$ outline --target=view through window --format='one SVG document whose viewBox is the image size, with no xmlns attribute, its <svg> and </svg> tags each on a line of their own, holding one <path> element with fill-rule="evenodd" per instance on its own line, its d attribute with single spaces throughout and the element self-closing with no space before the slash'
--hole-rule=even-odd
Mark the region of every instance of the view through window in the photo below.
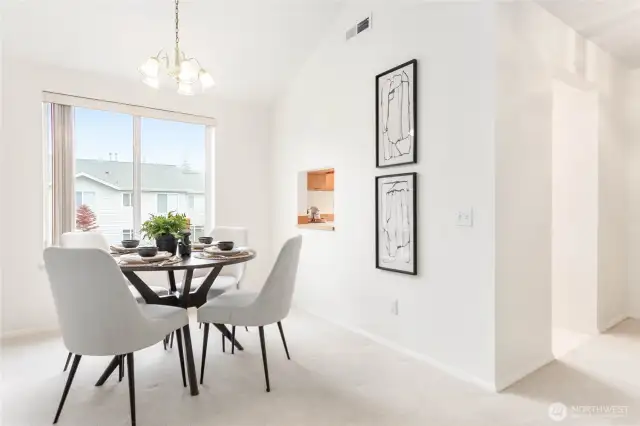
<svg viewBox="0 0 640 426">
<path fill-rule="evenodd" d="M 146 220 L 150 214 L 165 214 L 172 211 L 186 214 L 191 222 L 192 241 L 197 241 L 197 237 L 204 236 L 205 220 L 205 126 L 179 122 L 147 118 L 142 118 L 141 129 L 141 149 L 142 221 Z"/>
<path fill-rule="evenodd" d="M 186 214 L 190 220 L 193 239 L 205 234 L 205 126 L 174 121 L 153 119 L 106 111 L 74 107 L 75 169 L 74 189 L 75 193 L 76 222 L 78 230 L 95 229 L 103 233 L 112 245 L 124 239 L 141 238 L 140 233 L 135 224 L 136 214 L 142 223 L 152 214 L 165 214 L 171 211 Z M 136 206 L 136 189 L 134 185 L 134 153 L 137 146 L 140 151 L 140 163 L 137 168 L 140 175 L 140 205 Z M 139 119 L 140 131 L 140 140 L 135 142 L 134 121 Z M 47 173 L 47 186 L 51 188 L 51 174 Z M 47 200 L 49 210 L 52 204 Z M 45 115 L 49 108 L 45 105 Z"/>
</svg>

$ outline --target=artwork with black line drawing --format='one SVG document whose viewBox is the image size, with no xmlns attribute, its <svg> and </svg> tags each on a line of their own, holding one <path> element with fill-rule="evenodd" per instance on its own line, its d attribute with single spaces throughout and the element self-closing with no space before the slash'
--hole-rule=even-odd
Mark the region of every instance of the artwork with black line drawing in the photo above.
<svg viewBox="0 0 640 426">
<path fill-rule="evenodd" d="M 417 162 L 416 148 L 417 132 L 416 124 L 417 110 L 417 60 L 413 60 L 380 74 L 376 78 L 376 121 L 376 167 L 384 167 Z"/>
<path fill-rule="evenodd" d="M 380 269 L 415 275 L 417 274 L 417 253 L 416 236 L 417 232 L 416 213 L 416 172 L 376 177 L 376 267 Z"/>
</svg>

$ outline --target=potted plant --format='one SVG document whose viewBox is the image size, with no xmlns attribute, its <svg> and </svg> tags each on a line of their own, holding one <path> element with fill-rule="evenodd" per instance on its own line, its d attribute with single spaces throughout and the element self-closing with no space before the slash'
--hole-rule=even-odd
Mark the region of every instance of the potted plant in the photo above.
<svg viewBox="0 0 640 426">
<path fill-rule="evenodd" d="M 149 239 L 155 239 L 156 245 L 160 251 L 166 251 L 175 255 L 177 251 L 177 242 L 180 238 L 182 230 L 188 229 L 188 220 L 185 214 L 181 214 L 170 212 L 165 215 L 150 215 L 150 219 L 146 221 L 142 224 L 141 231 L 144 236 Z"/>
</svg>

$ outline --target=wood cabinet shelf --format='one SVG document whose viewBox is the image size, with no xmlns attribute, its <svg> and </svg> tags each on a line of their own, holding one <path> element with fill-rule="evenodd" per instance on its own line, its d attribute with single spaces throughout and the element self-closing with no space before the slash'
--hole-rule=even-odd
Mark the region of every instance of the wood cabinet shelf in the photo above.
<svg viewBox="0 0 640 426">
<path fill-rule="evenodd" d="M 316 171 L 308 172 L 307 177 L 307 189 L 310 191 L 334 191 L 334 172 L 332 168 L 328 170 L 320 170 Z"/>
</svg>

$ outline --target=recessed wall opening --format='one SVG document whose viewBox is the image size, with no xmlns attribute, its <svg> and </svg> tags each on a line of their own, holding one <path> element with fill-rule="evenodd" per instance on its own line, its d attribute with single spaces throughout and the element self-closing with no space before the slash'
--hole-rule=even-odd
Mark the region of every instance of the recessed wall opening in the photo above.
<svg viewBox="0 0 640 426">
<path fill-rule="evenodd" d="M 325 169 L 302 171 L 298 173 L 298 181 L 297 226 L 301 228 L 332 231 L 335 230 L 334 195 L 335 172 L 333 168 L 325 168 Z"/>
</svg>

